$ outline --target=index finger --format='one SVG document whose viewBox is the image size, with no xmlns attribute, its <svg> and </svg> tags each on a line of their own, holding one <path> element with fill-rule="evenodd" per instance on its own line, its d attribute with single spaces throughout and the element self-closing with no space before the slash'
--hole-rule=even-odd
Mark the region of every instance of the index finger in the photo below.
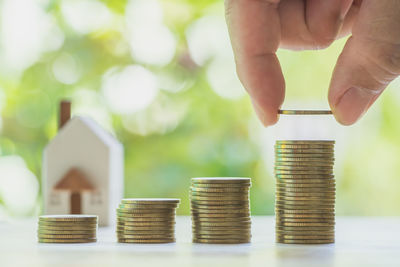
<svg viewBox="0 0 400 267">
<path fill-rule="evenodd" d="M 275 124 L 278 119 L 278 111 L 284 99 L 284 90 L 285 84 L 281 68 L 276 54 L 280 41 L 280 28 L 279 15 L 277 7 L 280 0 L 225 0 L 226 17 L 232 45 L 235 57 L 237 71 L 239 78 L 251 97 L 253 104 L 260 119 L 265 126 Z"/>
</svg>

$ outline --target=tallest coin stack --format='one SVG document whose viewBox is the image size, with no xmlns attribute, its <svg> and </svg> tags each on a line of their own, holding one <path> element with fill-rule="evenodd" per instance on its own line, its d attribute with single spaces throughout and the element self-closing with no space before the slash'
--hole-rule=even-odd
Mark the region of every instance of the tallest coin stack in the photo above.
<svg viewBox="0 0 400 267">
<path fill-rule="evenodd" d="M 322 244 L 334 242 L 335 208 L 335 182 L 333 173 L 334 157 L 334 141 L 296 141 L 277 141 L 275 147 L 276 204 L 275 202 L 276 224 L 276 241 L 280 243 L 303 244 Z"/>
</svg>

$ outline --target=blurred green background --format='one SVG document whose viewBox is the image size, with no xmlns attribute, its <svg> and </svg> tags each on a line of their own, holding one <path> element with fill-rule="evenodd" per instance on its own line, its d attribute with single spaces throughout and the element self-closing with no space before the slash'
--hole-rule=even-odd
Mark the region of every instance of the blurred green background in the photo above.
<svg viewBox="0 0 400 267">
<path fill-rule="evenodd" d="M 178 197 L 182 199 L 178 214 L 189 214 L 188 189 L 191 177 L 204 176 L 244 176 L 252 178 L 251 205 L 253 214 L 274 214 L 273 144 L 275 139 L 286 138 L 287 134 L 309 138 L 319 137 L 321 132 L 336 140 L 337 215 L 400 215 L 400 123 L 398 117 L 400 113 L 400 81 L 395 81 L 363 119 L 353 127 L 341 127 L 331 119 L 320 118 L 314 119 L 284 118 L 275 127 L 264 129 L 255 116 L 248 97 L 236 77 L 234 62 L 224 19 L 223 0 L 157 0 L 104 1 L 96 0 L 0 0 L 0 218 L 34 216 L 41 212 L 41 160 L 43 147 L 57 134 L 58 102 L 65 97 L 73 101 L 73 114 L 90 116 L 119 139 L 125 145 L 125 197 Z M 284 107 L 327 108 L 327 90 L 332 69 L 346 40 L 339 40 L 326 50 L 299 52 L 280 50 L 278 54 L 285 74 L 287 90 Z"/>
</svg>

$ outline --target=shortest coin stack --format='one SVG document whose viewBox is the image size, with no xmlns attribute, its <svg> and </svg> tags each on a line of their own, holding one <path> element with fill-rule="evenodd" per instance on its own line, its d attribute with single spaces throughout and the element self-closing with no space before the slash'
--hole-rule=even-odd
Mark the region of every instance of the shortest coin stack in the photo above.
<svg viewBox="0 0 400 267">
<path fill-rule="evenodd" d="M 180 201 L 179 199 L 161 198 L 163 199 L 151 198 L 147 198 L 145 199 L 123 199 L 117 210 L 117 228 L 116 230 L 118 242 L 123 243 L 168 243 L 175 242 L 175 211 Z"/>
<path fill-rule="evenodd" d="M 251 222 L 249 206 L 249 189 L 251 185 L 251 178 L 193 178 L 190 191 L 192 223 L 193 229 L 193 242 L 198 243 L 225 244 L 250 243 L 251 238 Z"/>
<path fill-rule="evenodd" d="M 98 217 L 94 215 L 46 215 L 42 216 L 39 216 L 38 229 L 38 239 L 39 243 L 89 243 L 97 241 L 96 237 Z"/>
</svg>

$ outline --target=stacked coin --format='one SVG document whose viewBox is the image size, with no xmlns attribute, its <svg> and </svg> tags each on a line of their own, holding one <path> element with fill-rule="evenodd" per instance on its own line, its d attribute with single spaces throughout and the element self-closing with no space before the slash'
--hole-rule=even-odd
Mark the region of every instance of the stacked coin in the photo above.
<svg viewBox="0 0 400 267">
<path fill-rule="evenodd" d="M 39 216 L 38 229 L 38 241 L 41 243 L 88 243 L 97 241 L 96 237 L 97 229 L 98 217 L 94 215 L 46 215 L 44 216 Z"/>
<path fill-rule="evenodd" d="M 335 181 L 333 173 L 334 157 L 334 141 L 310 141 L 277 141 L 275 148 L 276 201 L 275 205 L 276 217 L 276 242 L 281 243 L 304 244 L 321 244 L 334 242 L 335 208 Z"/>
<path fill-rule="evenodd" d="M 249 189 L 251 185 L 251 178 L 193 178 L 190 191 L 193 238 L 193 242 L 198 243 L 228 244 L 241 243 L 249 243 L 251 239 L 251 222 L 249 206 Z"/>
<path fill-rule="evenodd" d="M 171 199 L 167 198 L 163 199 L 150 198 L 146 199 L 122 199 L 122 200 L 117 210 L 117 228 L 116 230 L 118 242 L 123 243 L 168 243 L 175 242 L 175 211 L 180 201 L 179 199 Z"/>
</svg>

